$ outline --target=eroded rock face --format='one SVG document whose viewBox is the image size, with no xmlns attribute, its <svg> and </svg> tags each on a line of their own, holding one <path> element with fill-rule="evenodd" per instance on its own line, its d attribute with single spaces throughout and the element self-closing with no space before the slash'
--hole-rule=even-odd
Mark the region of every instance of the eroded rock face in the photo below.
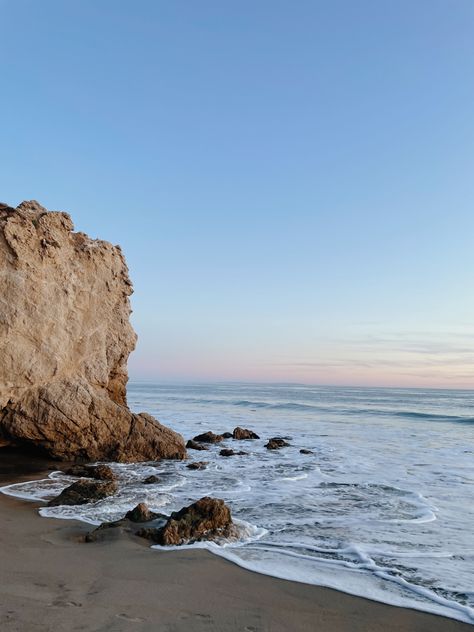
<svg viewBox="0 0 474 632">
<path fill-rule="evenodd" d="M 202 540 L 213 540 L 223 537 L 237 537 L 237 530 L 232 521 L 230 510 L 223 500 L 208 497 L 204 497 L 191 505 L 171 514 L 164 527 L 157 529 L 144 529 L 136 534 L 148 538 L 161 545 L 180 545 Z"/>
<path fill-rule="evenodd" d="M 14 445 L 37 450 L 59 459 L 137 461 L 164 458 L 185 458 L 184 439 L 146 414 L 133 414 L 126 404 L 127 360 L 136 343 L 136 336 L 129 322 L 131 285 L 126 264 L 120 248 L 104 241 L 90 239 L 86 234 L 73 232 L 73 225 L 68 213 L 48 212 L 35 201 L 21 203 L 17 208 L 0 205 L 0 445 Z"/>
</svg>

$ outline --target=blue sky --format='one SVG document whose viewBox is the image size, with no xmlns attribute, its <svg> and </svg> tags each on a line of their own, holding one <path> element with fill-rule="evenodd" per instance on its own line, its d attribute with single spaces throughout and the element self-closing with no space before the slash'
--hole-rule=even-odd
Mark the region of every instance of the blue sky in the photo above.
<svg viewBox="0 0 474 632">
<path fill-rule="evenodd" d="M 50 209 L 70 211 L 77 229 L 122 245 L 135 287 L 133 320 L 140 342 L 129 363 L 132 378 L 297 381 L 310 383 L 474 387 L 474 3 L 470 0 L 434 0 L 218 1 L 0 0 L 2 97 L 1 104 L 0 199 L 11 204 L 34 198 Z"/>
</svg>

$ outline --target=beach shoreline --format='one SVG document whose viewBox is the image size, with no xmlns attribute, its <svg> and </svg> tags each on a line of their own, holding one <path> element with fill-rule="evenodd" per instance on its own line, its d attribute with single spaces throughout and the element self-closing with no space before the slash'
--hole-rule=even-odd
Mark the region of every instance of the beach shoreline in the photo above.
<svg viewBox="0 0 474 632">
<path fill-rule="evenodd" d="M 0 494 L 0 540 L 2 549 L 0 611 L 0 630 L 7 632 L 19 631 L 76 630 L 98 631 L 157 630 L 171 632 L 194 631 L 259 631 L 386 632 L 459 632 L 472 629 L 471 625 L 436 615 L 389 605 L 322 587 L 284 580 L 246 570 L 207 551 L 189 550 L 166 552 L 150 551 L 147 543 L 132 536 L 99 543 L 85 544 L 82 539 L 91 526 L 78 521 L 41 518 L 35 509 L 39 505 Z M 0 469 L 0 481 L 2 485 L 47 475 L 53 466 L 45 460 L 25 458 L 14 467 L 15 454 L 5 454 Z"/>
</svg>

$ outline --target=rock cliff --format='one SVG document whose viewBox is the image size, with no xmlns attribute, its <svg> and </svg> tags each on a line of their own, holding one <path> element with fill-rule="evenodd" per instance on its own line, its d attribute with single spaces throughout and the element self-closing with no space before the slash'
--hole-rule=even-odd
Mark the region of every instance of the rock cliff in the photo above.
<svg viewBox="0 0 474 632">
<path fill-rule="evenodd" d="M 186 453 L 182 437 L 159 423 L 148 414 L 132 414 L 126 403 L 127 360 L 136 343 L 136 336 L 129 322 L 131 285 L 126 264 L 120 248 L 104 241 L 94 240 L 80 232 L 74 232 L 70 215 L 62 212 L 49 212 L 32 200 L 13 208 L 0 203 L 0 445 L 14 445 L 38 450 L 60 459 L 137 461 L 164 458 L 184 458 Z"/>
</svg>

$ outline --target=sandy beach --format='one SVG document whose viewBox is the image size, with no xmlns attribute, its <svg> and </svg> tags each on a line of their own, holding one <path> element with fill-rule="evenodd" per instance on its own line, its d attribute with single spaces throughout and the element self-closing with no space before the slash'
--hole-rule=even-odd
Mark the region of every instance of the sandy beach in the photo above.
<svg viewBox="0 0 474 632">
<path fill-rule="evenodd" d="M 0 628 L 2 632 L 93 631 L 223 632 L 227 631 L 260 632 L 316 631 L 325 632 L 415 632 L 459 632 L 473 629 L 470 625 L 408 609 L 393 607 L 319 587 L 281 580 L 247 571 L 204 551 L 152 552 L 141 539 L 122 537 L 110 542 L 86 544 L 81 540 L 90 527 L 80 522 L 40 518 L 33 504 L 0 495 L 0 539 L 2 554 L 0 569 Z M 15 464 L 15 455 L 2 457 L 0 483 L 32 478 L 34 469 L 47 464 L 39 459 Z M 14 470 L 23 476 L 12 476 Z"/>
</svg>

